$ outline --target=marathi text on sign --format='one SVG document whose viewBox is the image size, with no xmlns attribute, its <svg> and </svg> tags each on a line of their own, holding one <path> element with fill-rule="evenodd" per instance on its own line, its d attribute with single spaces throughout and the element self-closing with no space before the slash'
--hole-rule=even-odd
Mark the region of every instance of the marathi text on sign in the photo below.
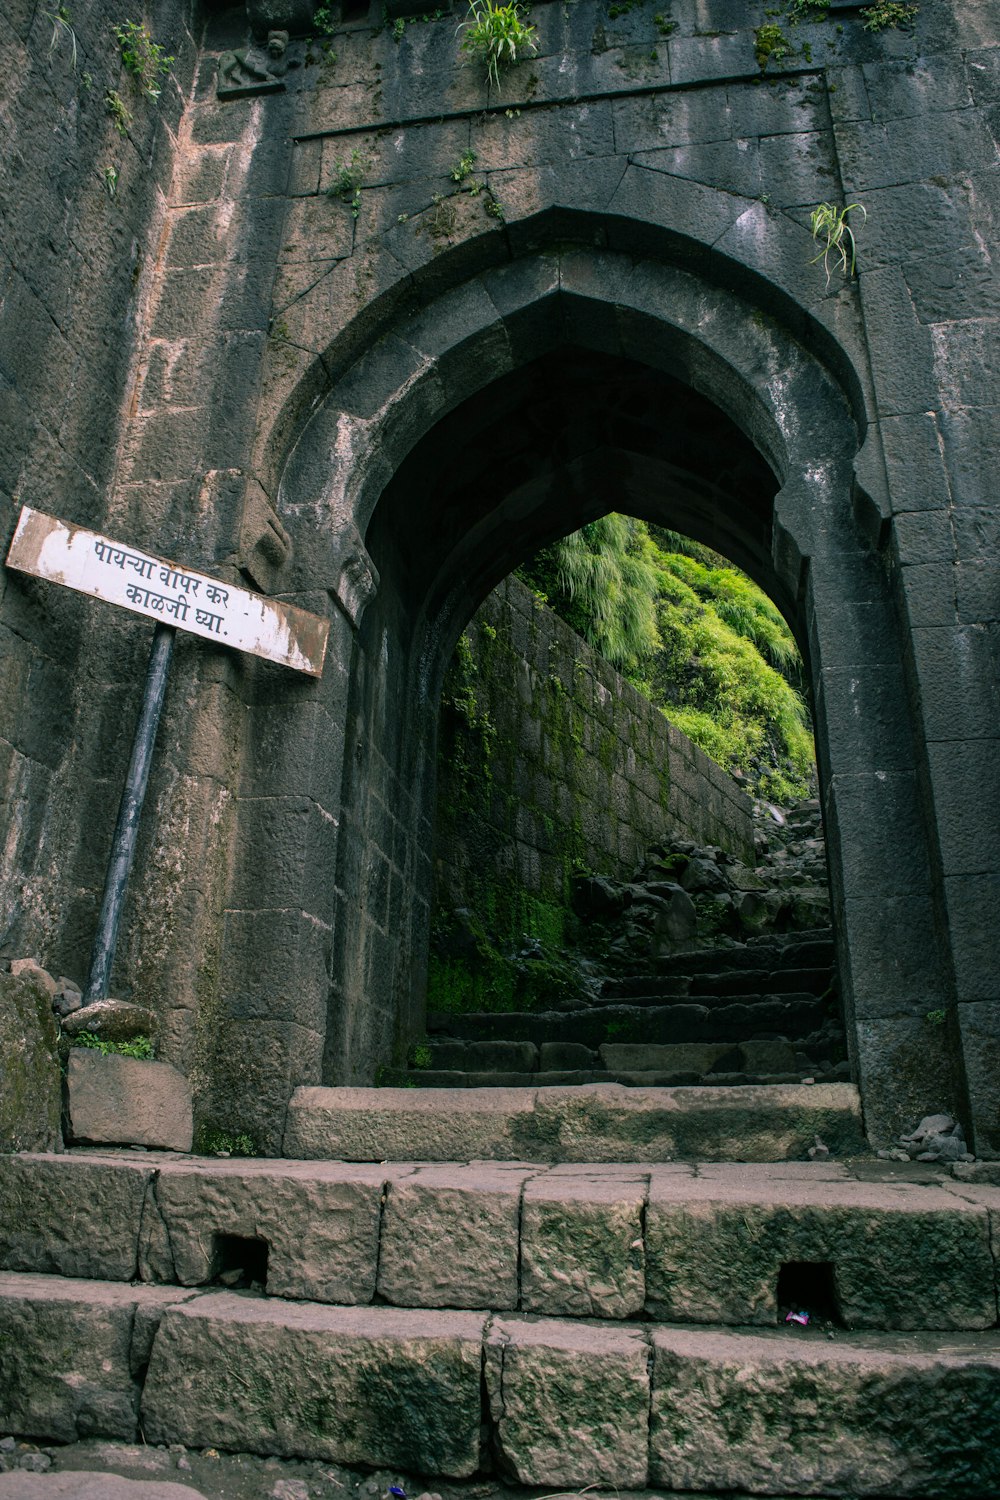
<svg viewBox="0 0 1000 1500">
<path fill-rule="evenodd" d="M 321 617 L 262 596 L 113 541 L 24 506 L 7 556 L 7 565 L 184 630 L 316 676 L 322 673 L 329 623 Z"/>
</svg>

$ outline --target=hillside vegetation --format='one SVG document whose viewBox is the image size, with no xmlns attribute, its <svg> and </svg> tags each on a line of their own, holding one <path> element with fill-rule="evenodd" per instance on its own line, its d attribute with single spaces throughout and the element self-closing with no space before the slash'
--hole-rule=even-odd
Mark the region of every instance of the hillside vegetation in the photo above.
<svg viewBox="0 0 1000 1500">
<path fill-rule="evenodd" d="M 709 548 L 631 517 L 612 513 L 540 551 L 518 571 L 521 578 L 675 724 L 725 769 L 745 780 L 752 793 L 786 803 L 807 793 L 813 769 L 814 750 L 799 653 L 786 623 L 772 602 L 747 576 Z"/>
</svg>

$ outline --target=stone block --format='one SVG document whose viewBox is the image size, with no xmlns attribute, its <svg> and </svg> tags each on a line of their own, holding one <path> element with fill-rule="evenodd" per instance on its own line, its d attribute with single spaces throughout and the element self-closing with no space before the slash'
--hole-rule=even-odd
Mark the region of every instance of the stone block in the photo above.
<svg viewBox="0 0 1000 1500">
<path fill-rule="evenodd" d="M 659 1044 L 647 1043 L 605 1043 L 598 1048 L 604 1067 L 615 1072 L 628 1072 L 647 1071 L 708 1073 L 721 1056 L 732 1050 L 731 1043 L 692 1042 Z"/>
<path fill-rule="evenodd" d="M 223 1292 L 172 1310 L 162 1323 L 154 1345 L 142 1403 L 143 1430 L 147 1441 L 224 1448 L 404 1469 L 409 1472 L 458 1477 L 470 1476 L 479 1465 L 481 1347 L 486 1315 L 467 1312 L 431 1312 L 381 1308 L 332 1308 L 309 1303 L 283 1304 Z"/>
<path fill-rule="evenodd" d="M 135 1277 L 144 1194 L 153 1168 L 137 1162 L 91 1159 L 85 1156 L 28 1154 L 0 1158 L 0 1269 L 129 1282 Z"/>
<path fill-rule="evenodd" d="M 381 1201 L 386 1172 L 380 1167 L 237 1160 L 161 1165 L 144 1223 L 139 1272 L 145 1280 L 175 1280 L 188 1287 L 209 1282 L 221 1268 L 219 1235 L 264 1240 L 267 1245 L 266 1292 L 279 1297 L 351 1304 L 371 1302 L 375 1286 Z M 169 1247 L 169 1259 L 163 1260 L 164 1245 Z"/>
<path fill-rule="evenodd" d="M 0 1056 L 4 1061 L 0 1074 L 0 1151 L 49 1150 L 61 1143 L 60 1128 L 61 1091 L 56 1027 L 51 1008 L 51 995 L 47 987 L 29 971 L 17 976 L 0 973 Z"/>
<path fill-rule="evenodd" d="M 403 1306 L 516 1308 L 518 1304 L 518 1239 L 521 1190 L 528 1169 L 479 1165 L 472 1167 L 423 1167 L 390 1183 L 383 1215 L 377 1292 L 388 1301 Z"/>
<path fill-rule="evenodd" d="M 638 1489 L 646 1484 L 649 1398 L 648 1346 L 642 1331 L 604 1324 L 506 1318 L 494 1321 L 487 1344 L 486 1381 L 498 1455 L 504 1468 L 512 1472 L 520 1485 L 611 1485 Z"/>
<path fill-rule="evenodd" d="M 537 1046 L 531 1042 L 501 1041 L 460 1041 L 435 1041 L 431 1044 L 432 1066 L 438 1070 L 468 1070 L 487 1069 L 491 1071 L 507 1070 L 516 1072 L 531 1073 L 537 1069 L 539 1058 Z"/>
<path fill-rule="evenodd" d="M 110 1144 L 131 1144 L 189 1152 L 192 1144 L 192 1113 L 191 1090 L 187 1078 L 171 1065 L 112 1055 L 104 1056 L 89 1050 L 73 1049 L 69 1057 L 67 1084 L 70 1137 L 74 1140 Z"/>
<path fill-rule="evenodd" d="M 654 1365 L 650 1449 L 651 1480 L 674 1488 L 802 1495 L 988 1495 L 1000 1485 L 1000 1407 L 996 1396 L 1000 1367 L 1000 1349 L 992 1334 L 941 1350 L 936 1339 L 917 1349 L 912 1340 L 885 1334 L 877 1341 L 799 1339 L 777 1329 L 770 1334 L 658 1329 L 653 1332 Z M 974 1440 L 967 1424 L 975 1412 Z"/>
<path fill-rule="evenodd" d="M 109 1472 L 66 1471 L 52 1474 L 34 1474 L 19 1470 L 0 1474 L 0 1500 L 205 1500 L 203 1492 L 188 1485 L 162 1480 L 134 1480 Z"/>
<path fill-rule="evenodd" d="M 535 1140 L 550 1142 L 548 1159 L 587 1161 L 753 1160 L 770 1161 L 803 1156 L 817 1133 L 836 1151 L 860 1150 L 864 1145 L 857 1092 L 849 1085 L 634 1089 L 605 1083 L 573 1089 L 539 1089 L 534 1126 Z"/>
<path fill-rule="evenodd" d="M 809 1176 L 782 1179 L 763 1166 L 751 1176 L 734 1167 L 719 1166 L 690 1183 L 652 1173 L 646 1217 L 647 1307 L 655 1317 L 671 1321 L 736 1324 L 776 1324 L 778 1317 L 777 1285 L 781 1266 L 793 1262 L 830 1265 L 839 1314 L 849 1328 L 919 1329 L 985 1329 L 996 1323 L 996 1299 L 986 1211 L 980 1205 L 963 1205 L 971 1211 L 953 1212 L 954 1199 L 940 1187 L 904 1182 L 821 1181 Z"/>
<path fill-rule="evenodd" d="M 467 1161 L 474 1157 L 496 1160 L 517 1160 L 526 1156 L 517 1137 L 517 1126 L 526 1128 L 533 1110 L 533 1090 L 471 1089 L 458 1094 L 448 1089 L 394 1090 L 381 1089 L 300 1087 L 294 1091 L 289 1104 L 283 1151 L 287 1157 L 341 1159 L 351 1161 L 417 1160 L 436 1161 Z"/>
<path fill-rule="evenodd" d="M 647 1178 L 622 1172 L 612 1176 L 546 1175 L 526 1183 L 521 1215 L 521 1306 L 525 1311 L 557 1316 L 612 1318 L 632 1318 L 641 1311 L 645 1300 L 643 1225 Z"/>
<path fill-rule="evenodd" d="M 65 1442 L 96 1436 L 129 1440 L 136 1438 L 141 1379 L 151 1334 L 166 1307 L 189 1294 L 177 1290 L 132 1287 L 110 1282 L 73 1280 L 39 1275 L 0 1274 L 0 1430 Z"/>
<path fill-rule="evenodd" d="M 76 1010 L 63 1021 L 63 1030 L 69 1037 L 76 1037 L 86 1030 L 108 1042 L 128 1042 L 141 1035 L 149 1036 L 155 1033 L 156 1017 L 152 1011 L 143 1006 L 111 998 L 97 1000 Z"/>
</svg>

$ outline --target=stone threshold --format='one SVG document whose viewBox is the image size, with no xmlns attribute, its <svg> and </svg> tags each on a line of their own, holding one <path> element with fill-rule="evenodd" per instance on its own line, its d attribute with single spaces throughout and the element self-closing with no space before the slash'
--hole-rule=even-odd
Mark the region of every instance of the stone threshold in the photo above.
<svg viewBox="0 0 1000 1500">
<path fill-rule="evenodd" d="M 855 1155 L 866 1151 L 858 1088 L 848 1083 L 647 1088 L 608 1084 L 555 1087 L 439 1089 L 298 1087 L 289 1104 L 283 1147 L 286 1158 L 379 1161 L 406 1159 L 453 1161 L 480 1159 L 547 1162 L 779 1161 L 804 1158 L 817 1136 L 836 1155 Z"/>
</svg>

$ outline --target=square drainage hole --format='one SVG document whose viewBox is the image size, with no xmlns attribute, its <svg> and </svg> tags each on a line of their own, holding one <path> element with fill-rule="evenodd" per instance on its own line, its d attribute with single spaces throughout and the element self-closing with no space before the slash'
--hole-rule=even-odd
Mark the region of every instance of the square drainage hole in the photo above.
<svg viewBox="0 0 1000 1500">
<path fill-rule="evenodd" d="M 214 1281 L 231 1288 L 243 1288 L 256 1286 L 261 1290 L 266 1289 L 269 1245 L 267 1240 L 259 1237 L 246 1237 L 230 1234 L 216 1233 L 214 1237 L 213 1255 Z"/>
<path fill-rule="evenodd" d="M 787 1312 L 807 1313 L 818 1322 L 843 1326 L 836 1286 L 835 1266 L 833 1262 L 793 1261 L 780 1265 L 776 1293 L 779 1323 L 784 1323 Z"/>
</svg>

